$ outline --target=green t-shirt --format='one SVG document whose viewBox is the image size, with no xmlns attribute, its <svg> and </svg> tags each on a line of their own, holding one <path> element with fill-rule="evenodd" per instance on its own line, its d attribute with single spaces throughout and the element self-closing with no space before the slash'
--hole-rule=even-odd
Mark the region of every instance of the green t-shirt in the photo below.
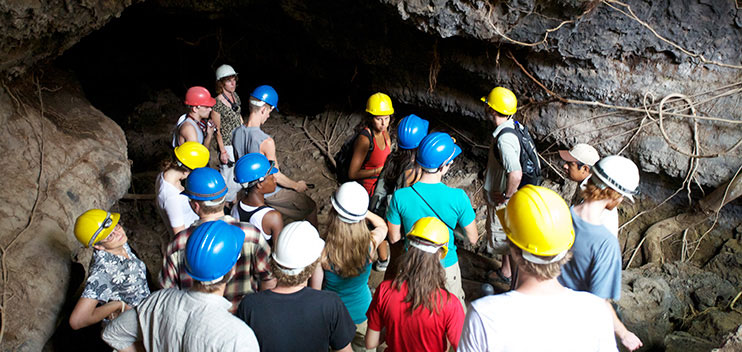
<svg viewBox="0 0 742 352">
<path fill-rule="evenodd" d="M 461 189 L 449 187 L 442 183 L 431 184 L 418 182 L 411 187 L 402 188 L 394 192 L 392 200 L 387 211 L 386 218 L 390 223 L 401 226 L 404 234 L 408 233 L 416 221 L 424 217 L 437 217 L 436 212 L 441 220 L 449 226 L 455 228 L 457 224 L 464 227 L 472 223 L 476 219 L 468 195 Z M 449 267 L 458 262 L 453 232 L 449 229 L 448 253 L 441 263 L 444 267 Z M 424 201 L 431 205 L 429 207 Z M 431 208 L 435 208 L 435 213 Z M 416 194 L 415 190 L 420 194 Z"/>
</svg>

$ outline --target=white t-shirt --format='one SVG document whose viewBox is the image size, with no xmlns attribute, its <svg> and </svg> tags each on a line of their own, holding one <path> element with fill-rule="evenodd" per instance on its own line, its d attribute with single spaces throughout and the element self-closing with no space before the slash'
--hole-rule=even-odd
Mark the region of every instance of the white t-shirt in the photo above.
<svg viewBox="0 0 742 352">
<path fill-rule="evenodd" d="M 174 227 L 183 226 L 187 228 L 192 224 L 199 219 L 198 215 L 194 213 L 189 204 L 189 200 L 187 196 L 180 194 L 181 191 L 175 186 L 164 180 L 162 172 L 157 177 L 155 188 L 157 189 L 157 209 L 170 233 Z"/>
<path fill-rule="evenodd" d="M 257 212 L 249 219 L 249 223 L 250 223 L 258 228 L 266 241 L 270 240 L 272 236 L 265 233 L 262 227 L 262 221 L 264 216 L 269 212 L 276 209 L 270 207 L 266 207 Z M 241 207 L 243 211 L 250 212 L 255 210 L 259 207 L 250 206 L 239 202 L 239 207 Z M 231 216 L 242 221 L 237 206 L 233 207 L 231 212 Z"/>
<path fill-rule="evenodd" d="M 537 352 L 548 351 L 591 352 L 618 351 L 614 335 L 612 316 L 605 300 L 586 292 L 567 290 L 563 294 L 551 295 L 526 295 L 516 291 L 511 291 L 498 295 L 485 297 L 472 302 L 465 321 L 457 351 L 485 351 L 496 352 L 500 351 Z"/>
</svg>

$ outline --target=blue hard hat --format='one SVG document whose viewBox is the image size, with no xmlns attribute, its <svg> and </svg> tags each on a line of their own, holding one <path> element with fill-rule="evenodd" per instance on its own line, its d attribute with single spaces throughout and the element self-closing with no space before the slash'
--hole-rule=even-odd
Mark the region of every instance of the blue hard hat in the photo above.
<svg viewBox="0 0 742 352">
<path fill-rule="evenodd" d="M 217 170 L 206 167 L 201 167 L 193 170 L 188 176 L 185 183 L 185 190 L 181 193 L 194 200 L 213 200 L 221 198 L 227 193 L 227 186 L 222 176 Z"/>
<path fill-rule="evenodd" d="M 279 171 L 274 166 L 275 162 L 268 160 L 262 153 L 249 153 L 239 158 L 235 165 L 234 172 L 235 176 L 234 179 L 236 183 L 245 184 L 253 181 L 257 181 L 261 182 L 269 175 L 277 173 Z"/>
<path fill-rule="evenodd" d="M 274 107 L 278 111 L 277 105 L 278 101 L 278 95 L 275 89 L 268 85 L 261 85 L 256 88 L 251 94 L 251 96 L 268 104 Z"/>
<path fill-rule="evenodd" d="M 240 255 L 245 237 L 245 233 L 238 227 L 220 220 L 203 223 L 198 226 L 189 237 L 186 244 L 185 253 L 186 272 L 197 281 L 208 282 L 219 280 L 230 271 L 237 261 Z"/>
<path fill-rule="evenodd" d="M 399 147 L 403 149 L 413 149 L 418 147 L 423 138 L 427 135 L 429 123 L 428 121 L 417 116 L 418 115 L 411 114 L 402 119 L 399 124 L 397 130 L 399 143 Z"/>
<path fill-rule="evenodd" d="M 462 151 L 460 147 L 456 145 L 449 134 L 441 132 L 436 132 L 428 135 L 422 140 L 416 154 L 416 160 L 419 165 L 426 169 L 437 169 L 452 162 Z"/>
</svg>

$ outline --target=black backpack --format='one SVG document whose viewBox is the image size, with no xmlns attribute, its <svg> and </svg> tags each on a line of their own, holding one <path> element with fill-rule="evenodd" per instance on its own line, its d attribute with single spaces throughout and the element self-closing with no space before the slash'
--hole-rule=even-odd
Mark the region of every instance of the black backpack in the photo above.
<svg viewBox="0 0 742 352">
<path fill-rule="evenodd" d="M 532 138 L 527 127 L 514 120 L 514 128 L 507 127 L 502 129 L 495 138 L 494 149 L 497 156 L 501 156 L 497 143 L 500 136 L 505 133 L 511 133 L 515 134 L 519 141 L 520 145 L 520 163 L 523 175 L 518 189 L 527 184 L 540 186 L 543 181 L 538 155 Z"/>
<path fill-rule="evenodd" d="M 336 169 L 337 181 L 341 184 L 350 181 L 348 173 L 353 154 L 354 145 L 357 138 L 362 135 L 369 139 L 369 148 L 362 165 L 368 161 L 374 148 L 372 137 L 368 128 L 364 128 L 356 133 L 344 142 L 341 148 L 334 156 L 336 164 Z"/>
</svg>

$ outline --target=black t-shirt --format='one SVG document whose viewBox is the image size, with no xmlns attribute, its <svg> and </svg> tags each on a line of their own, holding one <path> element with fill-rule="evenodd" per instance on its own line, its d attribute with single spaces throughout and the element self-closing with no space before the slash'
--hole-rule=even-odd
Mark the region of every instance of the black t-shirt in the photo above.
<svg viewBox="0 0 742 352">
<path fill-rule="evenodd" d="M 273 351 L 283 352 L 296 351 L 319 351 L 326 352 L 330 348 L 337 350 L 345 347 L 351 342 L 355 334 L 355 326 L 346 308 L 336 293 L 327 291 L 320 291 L 306 287 L 301 290 L 291 294 L 281 294 L 270 291 L 263 291 L 245 296 L 237 309 L 236 316 L 246 322 L 253 330 L 257 338 L 262 351 L 266 352 Z"/>
</svg>

